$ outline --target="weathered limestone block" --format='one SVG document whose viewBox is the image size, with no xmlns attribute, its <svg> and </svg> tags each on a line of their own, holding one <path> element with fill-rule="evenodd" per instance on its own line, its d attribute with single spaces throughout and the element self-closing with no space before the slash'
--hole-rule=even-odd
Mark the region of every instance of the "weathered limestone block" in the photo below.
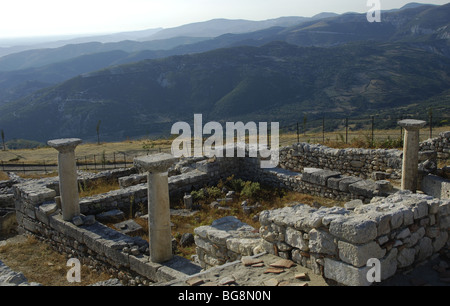
<svg viewBox="0 0 450 306">
<path fill-rule="evenodd" d="M 339 258 L 343 261 L 357 267 L 365 266 L 370 258 L 375 258 L 379 259 L 383 257 L 386 253 L 386 249 L 381 249 L 377 243 L 373 241 L 367 244 L 361 245 L 354 245 L 343 241 L 339 241 L 338 244 L 339 254 Z"/>
<path fill-rule="evenodd" d="M 346 263 L 328 258 L 324 258 L 324 274 L 325 278 L 331 279 L 336 281 L 341 284 L 348 286 L 368 286 L 372 284 L 367 280 L 367 275 L 371 267 L 364 267 L 358 268 Z"/>
<path fill-rule="evenodd" d="M 331 221 L 329 229 L 331 234 L 339 238 L 355 244 L 363 244 L 375 239 L 377 236 L 377 226 L 376 222 L 367 218 L 363 216 L 359 216 L 345 217 Z"/>
<path fill-rule="evenodd" d="M 372 198 L 378 195 L 379 193 L 378 187 L 376 183 L 374 181 L 370 180 L 363 180 L 359 181 L 349 185 L 348 188 L 349 192 L 355 195 L 357 195 L 362 196 L 366 198 Z"/>
<path fill-rule="evenodd" d="M 414 248 L 404 248 L 399 251 L 397 258 L 398 267 L 401 268 L 407 267 L 413 264 L 415 259 L 415 254 L 416 252 Z"/>
<path fill-rule="evenodd" d="M 285 242 L 291 246 L 295 248 L 297 248 L 303 251 L 307 251 L 309 250 L 308 243 L 303 237 L 303 233 L 294 229 L 290 227 L 289 226 L 286 230 L 285 238 Z"/>
<path fill-rule="evenodd" d="M 339 190 L 343 192 L 349 192 L 349 187 L 350 185 L 363 180 L 363 179 L 355 177 L 344 177 L 339 183 Z"/>
<path fill-rule="evenodd" d="M 337 244 L 334 237 L 330 234 L 324 231 L 313 229 L 309 232 L 309 248 L 311 252 L 316 253 L 331 255 L 337 255 Z"/>
<path fill-rule="evenodd" d="M 303 176 L 302 175 L 302 180 L 311 183 L 316 184 L 322 186 L 327 186 L 327 180 L 330 178 L 335 177 L 333 178 L 341 176 L 340 172 L 333 171 L 327 170 L 322 170 L 318 171 L 311 171 L 305 172 Z"/>
<path fill-rule="evenodd" d="M 421 184 L 421 190 L 427 194 L 440 199 L 450 199 L 450 181 L 438 176 L 432 175 L 430 174 L 423 178 Z"/>
</svg>

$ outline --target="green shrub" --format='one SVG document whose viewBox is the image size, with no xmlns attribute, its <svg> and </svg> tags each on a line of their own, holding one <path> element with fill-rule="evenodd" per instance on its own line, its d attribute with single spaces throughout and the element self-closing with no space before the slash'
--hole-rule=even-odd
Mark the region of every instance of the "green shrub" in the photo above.
<svg viewBox="0 0 450 306">
<path fill-rule="evenodd" d="M 195 191 L 195 190 L 191 192 L 191 196 L 192 196 L 194 201 L 205 200 L 206 198 L 205 194 L 203 189 L 199 189 L 201 190 Z"/>
<path fill-rule="evenodd" d="M 246 182 L 245 182 L 243 187 L 240 193 L 241 197 L 251 198 L 255 199 L 259 197 L 261 189 L 260 184 L 258 183 L 248 181 Z"/>
<path fill-rule="evenodd" d="M 206 188 L 206 191 L 208 195 L 208 197 L 213 199 L 220 198 L 222 194 L 221 189 L 218 188 L 218 187 L 212 186 L 214 187 L 210 187 Z"/>
</svg>

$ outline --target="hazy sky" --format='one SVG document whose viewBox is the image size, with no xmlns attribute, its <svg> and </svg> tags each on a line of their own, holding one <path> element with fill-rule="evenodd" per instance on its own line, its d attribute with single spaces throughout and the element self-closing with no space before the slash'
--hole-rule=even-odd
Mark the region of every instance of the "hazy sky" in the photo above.
<svg viewBox="0 0 450 306">
<path fill-rule="evenodd" d="M 162 27 L 166 28 L 178 26 L 183 24 L 219 18 L 261 20 L 286 16 L 312 16 L 321 12 L 329 12 L 342 13 L 352 11 L 362 13 L 368 11 L 367 0 L 0 0 L 0 38 L 11 37 L 22 37 L 88 33 L 107 33 L 139 30 Z M 398 8 L 414 0 L 380 0 L 382 9 Z M 424 0 L 423 3 L 444 4 L 450 0 L 438 1 Z"/>
</svg>

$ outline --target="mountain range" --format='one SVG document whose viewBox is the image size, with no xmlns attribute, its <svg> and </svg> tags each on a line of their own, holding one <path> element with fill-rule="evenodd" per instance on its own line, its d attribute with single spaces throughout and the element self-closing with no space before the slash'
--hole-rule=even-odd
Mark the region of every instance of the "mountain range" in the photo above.
<svg viewBox="0 0 450 306">
<path fill-rule="evenodd" d="M 61 47 L 25 51 L 0 57 L 0 126 L 8 137 L 45 141 L 51 138 L 71 137 L 94 138 L 98 121 L 102 121 L 102 135 L 107 139 L 114 140 L 149 135 L 167 134 L 175 121 L 192 121 L 194 113 L 202 113 L 207 121 L 280 121 L 281 125 L 298 121 L 302 114 L 316 115 L 333 114 L 357 115 L 403 108 L 413 104 L 424 110 L 431 101 L 449 111 L 450 79 L 450 4 L 440 6 L 412 4 L 400 9 L 382 13 L 382 23 L 368 23 L 365 14 L 350 13 L 339 15 L 328 13 L 309 18 L 293 17 L 259 22 L 216 20 L 184 26 L 177 29 L 159 30 L 141 40 L 103 43 L 93 42 L 66 45 Z"/>
</svg>

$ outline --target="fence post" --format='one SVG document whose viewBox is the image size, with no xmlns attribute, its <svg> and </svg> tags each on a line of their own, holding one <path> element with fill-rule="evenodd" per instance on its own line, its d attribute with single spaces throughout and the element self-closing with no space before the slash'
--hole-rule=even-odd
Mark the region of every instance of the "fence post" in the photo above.
<svg viewBox="0 0 450 306">
<path fill-rule="evenodd" d="M 348 119 L 347 117 L 345 122 L 346 130 L 346 144 L 348 144 Z"/>
<path fill-rule="evenodd" d="M 323 140 L 323 145 L 325 142 L 325 117 L 323 117 L 322 122 L 322 132 L 323 136 L 322 134 L 323 138 L 322 136 Z"/>
<path fill-rule="evenodd" d="M 127 167 L 126 158 L 126 153 L 123 153 L 124 157 L 124 163 L 125 167 L 124 165 L 125 169 Z"/>
<path fill-rule="evenodd" d="M 114 169 L 116 169 L 116 155 L 114 151 L 113 153 L 113 157 Z"/>
<path fill-rule="evenodd" d="M 429 113 L 429 122 L 430 136 L 430 140 L 432 137 L 432 121 L 433 117 L 432 108 L 430 108 Z"/>
<path fill-rule="evenodd" d="M 94 170 L 96 170 L 96 155 L 94 155 Z"/>
<path fill-rule="evenodd" d="M 374 116 L 371 116 L 372 125 L 371 128 L 371 134 L 372 142 L 371 146 L 374 147 Z"/>
</svg>

